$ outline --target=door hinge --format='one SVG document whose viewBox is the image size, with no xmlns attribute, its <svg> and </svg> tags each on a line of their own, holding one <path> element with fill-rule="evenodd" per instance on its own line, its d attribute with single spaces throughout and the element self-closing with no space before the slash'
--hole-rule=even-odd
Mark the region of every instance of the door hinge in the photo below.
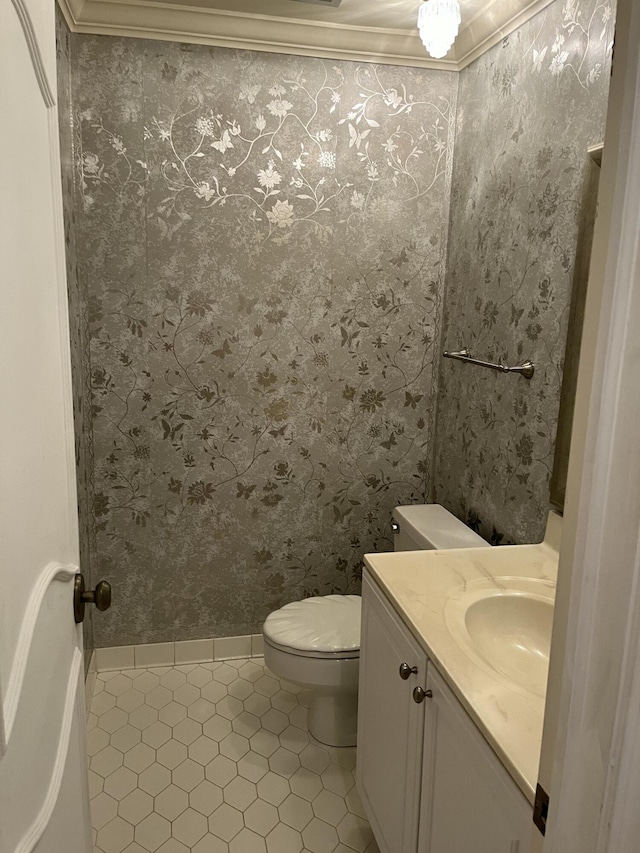
<svg viewBox="0 0 640 853">
<path fill-rule="evenodd" d="M 549 796 L 538 782 L 536 789 L 533 814 L 533 822 L 544 837 L 546 831 L 546 827 L 549 805 Z"/>
</svg>

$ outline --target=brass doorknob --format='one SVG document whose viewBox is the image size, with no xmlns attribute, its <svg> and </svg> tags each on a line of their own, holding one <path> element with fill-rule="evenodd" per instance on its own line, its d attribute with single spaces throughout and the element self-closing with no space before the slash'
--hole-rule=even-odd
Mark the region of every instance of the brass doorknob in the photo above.
<svg viewBox="0 0 640 853">
<path fill-rule="evenodd" d="M 107 610 L 111 605 L 111 586 L 108 582 L 103 580 L 98 583 L 94 590 L 85 590 L 85 583 L 83 573 L 79 573 L 75 575 L 74 590 L 74 617 L 76 624 L 81 623 L 84 619 L 85 611 L 85 607 L 87 603 L 95 604 L 98 610 L 103 611 Z"/>
<path fill-rule="evenodd" d="M 87 603 L 94 603 L 98 610 L 103 611 L 107 610 L 111 604 L 111 586 L 107 581 L 101 580 L 96 586 L 94 591 L 88 591 L 83 593 L 83 600 Z"/>
</svg>

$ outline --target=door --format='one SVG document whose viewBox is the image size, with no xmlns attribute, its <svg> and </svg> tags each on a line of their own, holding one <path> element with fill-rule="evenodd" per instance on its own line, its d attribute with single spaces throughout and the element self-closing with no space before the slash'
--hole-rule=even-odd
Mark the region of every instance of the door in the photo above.
<svg viewBox="0 0 640 853">
<path fill-rule="evenodd" d="M 0 5 L 0 262 L 1 317 L 0 350 L 0 846 L 2 853 L 88 853 L 92 850 L 85 755 L 82 638 L 73 616 L 73 580 L 78 568 L 78 539 L 72 433 L 71 389 L 57 119 L 54 94 L 56 90 L 54 0 L 1 0 Z"/>
<path fill-rule="evenodd" d="M 382 853 L 416 853 L 417 843 L 424 718 L 424 704 L 416 704 L 413 699 L 412 690 L 425 682 L 427 660 L 426 655 L 381 595 L 367 574 L 363 581 L 363 601 L 358 713 L 358 748 L 356 778 L 362 802 Z M 407 668 L 400 676 L 400 667 L 403 663 Z"/>
<path fill-rule="evenodd" d="M 508 773 L 460 703 L 431 664 L 427 680 L 427 693 L 419 849 L 421 853 L 528 853 L 532 815 L 532 807 Z"/>
<path fill-rule="evenodd" d="M 552 853 L 633 853 L 640 848 L 640 755 L 640 429 L 640 349 L 637 344 L 640 321 L 640 12 L 638 0 L 618 0 L 614 57 L 579 371 L 560 557 L 539 780 L 550 797 L 546 837 L 534 828 L 534 849 Z"/>
</svg>

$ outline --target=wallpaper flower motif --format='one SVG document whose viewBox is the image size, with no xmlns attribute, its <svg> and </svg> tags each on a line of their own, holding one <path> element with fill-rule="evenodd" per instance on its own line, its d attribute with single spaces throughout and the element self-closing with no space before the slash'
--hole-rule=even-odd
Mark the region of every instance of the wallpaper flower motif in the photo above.
<svg viewBox="0 0 640 853">
<path fill-rule="evenodd" d="M 530 382 L 451 362 L 442 363 L 439 393 L 436 450 L 436 498 L 495 544 L 541 541 L 549 504 L 549 492 L 580 206 L 590 159 L 586 149 L 603 140 L 613 28 L 613 6 L 593 0 L 556 2 L 462 72 L 460 76 L 459 106 L 452 191 L 450 244 L 447 277 L 445 331 L 446 349 L 468 348 L 475 356 L 517 364 L 529 359 L 536 364 L 536 374 Z"/>
<path fill-rule="evenodd" d="M 613 35 L 613 24 L 614 6 L 612 2 L 580 2 L 580 0 L 564 0 L 562 11 L 562 24 L 556 27 L 555 37 L 550 51 L 551 59 L 548 69 L 553 76 L 561 76 L 566 70 L 572 73 L 583 88 L 588 89 L 602 76 L 603 71 L 610 68 L 610 54 Z M 545 46 L 541 51 L 534 51 L 534 63 L 538 72 L 544 61 L 549 46 Z"/>
<path fill-rule="evenodd" d="M 389 521 L 393 505 L 430 498 L 435 348 L 439 335 L 457 80 L 452 73 L 370 66 L 126 39 L 73 36 L 73 77 L 77 128 L 78 252 L 90 308 L 96 546 L 95 569 L 114 583 L 115 605 L 96 625 L 97 645 L 254 633 L 269 610 L 303 594 L 358 590 L 363 552 L 390 548 Z"/>
</svg>

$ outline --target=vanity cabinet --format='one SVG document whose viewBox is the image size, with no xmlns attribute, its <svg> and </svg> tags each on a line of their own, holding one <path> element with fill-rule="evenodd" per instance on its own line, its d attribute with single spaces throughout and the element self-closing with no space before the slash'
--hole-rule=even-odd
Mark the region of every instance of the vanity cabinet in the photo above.
<svg viewBox="0 0 640 853">
<path fill-rule="evenodd" d="M 363 586 L 362 640 L 361 645 L 357 780 L 361 799 L 382 853 L 529 853 L 533 809 L 435 667 L 370 577 L 365 575 Z M 400 676 L 400 665 L 404 663 L 417 670 L 404 679 Z M 414 700 L 414 688 L 424 688 L 425 694 L 418 692 Z"/>
<path fill-rule="evenodd" d="M 427 693 L 432 695 L 425 700 L 425 726 L 419 844 L 418 853 L 528 853 L 532 829 L 532 807 L 458 700 L 434 667 L 429 665 L 427 680 Z"/>
<path fill-rule="evenodd" d="M 424 733 L 424 705 L 417 705 L 412 698 L 413 687 L 425 684 L 428 658 L 417 642 L 400 622 L 391 607 L 374 584 L 366 578 L 363 583 L 363 599 L 358 711 L 357 779 L 359 792 L 382 853 L 413 853 L 417 851 Z M 404 679 L 398 674 L 401 663 L 414 670 Z"/>
</svg>

